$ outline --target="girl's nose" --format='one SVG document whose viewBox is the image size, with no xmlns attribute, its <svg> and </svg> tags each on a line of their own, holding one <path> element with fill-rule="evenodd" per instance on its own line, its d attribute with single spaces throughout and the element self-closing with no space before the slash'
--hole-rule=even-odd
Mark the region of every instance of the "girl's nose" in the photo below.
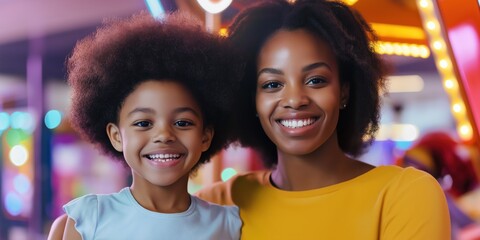
<svg viewBox="0 0 480 240">
<path fill-rule="evenodd" d="M 166 126 L 159 126 L 156 131 L 154 138 L 153 137 L 154 142 L 163 143 L 165 144 L 174 142 L 176 139 L 175 135 L 170 127 Z"/>
</svg>

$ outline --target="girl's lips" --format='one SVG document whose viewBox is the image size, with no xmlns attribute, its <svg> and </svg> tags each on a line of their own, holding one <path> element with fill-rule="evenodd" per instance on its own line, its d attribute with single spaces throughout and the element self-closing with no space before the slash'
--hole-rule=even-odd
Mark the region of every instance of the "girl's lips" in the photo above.
<svg viewBox="0 0 480 240">
<path fill-rule="evenodd" d="M 149 163 L 156 167 L 165 168 L 172 167 L 178 164 L 183 156 L 184 156 L 184 154 L 178 153 L 157 153 L 153 154 L 147 154 L 143 157 L 147 158 Z"/>
</svg>

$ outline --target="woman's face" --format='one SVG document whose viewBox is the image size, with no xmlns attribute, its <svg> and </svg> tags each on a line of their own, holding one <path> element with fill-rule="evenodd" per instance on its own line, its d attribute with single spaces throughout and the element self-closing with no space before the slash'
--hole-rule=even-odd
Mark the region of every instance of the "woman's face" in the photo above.
<svg viewBox="0 0 480 240">
<path fill-rule="evenodd" d="M 261 49 L 257 61 L 256 109 L 263 129 L 281 152 L 293 155 L 303 155 L 311 153 L 318 149 L 325 143 L 331 139 L 337 126 L 340 108 L 348 99 L 348 88 L 341 88 L 336 57 L 328 44 L 319 38 L 305 30 L 299 29 L 294 31 L 281 30 L 273 34 L 266 42 Z"/>
</svg>

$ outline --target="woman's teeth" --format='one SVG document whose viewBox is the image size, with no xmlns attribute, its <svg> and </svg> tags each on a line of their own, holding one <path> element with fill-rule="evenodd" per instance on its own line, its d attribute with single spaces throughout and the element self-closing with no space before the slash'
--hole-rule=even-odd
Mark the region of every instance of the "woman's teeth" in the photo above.
<svg viewBox="0 0 480 240">
<path fill-rule="evenodd" d="M 297 119 L 281 120 L 279 121 L 281 125 L 282 125 L 288 128 L 299 128 L 313 124 L 317 119 L 318 118 L 309 118 L 307 119 Z"/>
</svg>

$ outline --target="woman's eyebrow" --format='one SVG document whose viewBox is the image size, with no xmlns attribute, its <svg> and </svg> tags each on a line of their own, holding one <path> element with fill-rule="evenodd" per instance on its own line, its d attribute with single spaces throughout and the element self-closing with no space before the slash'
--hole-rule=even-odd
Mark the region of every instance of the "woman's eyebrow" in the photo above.
<svg viewBox="0 0 480 240">
<path fill-rule="evenodd" d="M 317 68 L 325 67 L 329 69 L 329 70 L 333 70 L 332 69 L 327 63 L 323 62 L 317 62 L 308 65 L 302 68 L 302 72 L 307 72 Z M 257 77 L 264 73 L 267 73 L 281 75 L 285 74 L 281 70 L 273 68 L 263 68 L 258 72 Z"/>
<path fill-rule="evenodd" d="M 329 69 L 331 72 L 332 68 L 327 63 L 323 62 L 315 62 L 317 63 L 313 63 L 306 66 L 302 68 L 302 72 L 305 72 L 310 71 L 316 68 L 325 67 Z"/>
</svg>

